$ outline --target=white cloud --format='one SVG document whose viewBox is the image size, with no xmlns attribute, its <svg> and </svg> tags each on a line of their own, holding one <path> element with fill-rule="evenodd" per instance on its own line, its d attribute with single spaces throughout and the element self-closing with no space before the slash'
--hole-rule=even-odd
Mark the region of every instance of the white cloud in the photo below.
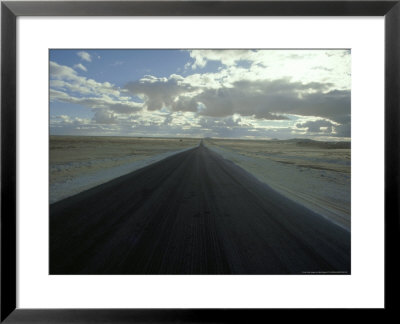
<svg viewBox="0 0 400 324">
<path fill-rule="evenodd" d="M 91 62 L 92 58 L 91 60 L 91 55 L 87 52 L 83 51 L 79 51 L 81 52 L 77 52 L 77 55 L 83 60 L 89 62 Z"/>
<path fill-rule="evenodd" d="M 165 110 L 172 112 L 192 112 L 197 119 L 201 118 L 203 124 L 198 124 L 203 128 L 205 119 L 210 123 L 214 120 L 224 119 L 224 123 L 220 121 L 214 124 L 219 130 L 206 129 L 210 132 L 222 136 L 222 127 L 227 132 L 244 135 L 244 128 L 240 131 L 228 126 L 225 119 L 235 116 L 245 117 L 249 120 L 286 121 L 286 125 L 280 128 L 280 132 L 286 127 L 292 134 L 321 133 L 342 136 L 349 136 L 350 122 L 350 91 L 342 84 L 337 84 L 334 79 L 327 79 L 314 81 L 304 82 L 286 77 L 278 79 L 268 77 L 256 71 L 262 69 L 259 64 L 253 69 L 246 69 L 239 67 L 229 67 L 222 69 L 216 73 L 197 73 L 185 77 L 173 75 L 168 78 L 157 78 L 153 76 L 147 76 L 140 80 L 129 84 L 125 87 L 133 95 L 142 96 L 146 106 L 150 111 Z M 295 115 L 330 120 L 317 128 L 316 124 L 309 124 L 305 127 L 294 127 L 288 128 L 288 118 Z M 238 58 L 246 55 L 242 54 L 223 57 L 224 62 L 235 62 Z M 258 127 L 257 132 L 266 135 L 267 127 Z M 255 131 L 250 123 L 248 131 Z"/>
<path fill-rule="evenodd" d="M 330 133 L 335 133 L 334 128 L 334 126 L 338 124 L 328 120 L 322 119 L 318 119 L 320 120 L 313 121 L 309 121 L 304 123 L 300 123 L 296 124 L 297 129 L 298 128 L 305 129 L 309 132 L 312 133 L 327 133 L 332 134 Z"/>
<path fill-rule="evenodd" d="M 266 79 L 273 80 L 285 78 L 290 78 L 295 81 L 308 82 L 328 82 L 334 84 L 336 89 L 350 89 L 351 85 L 351 59 L 350 52 L 346 50 L 191 50 L 190 55 L 194 60 L 192 68 L 204 67 L 210 61 L 219 61 L 223 66 L 220 72 L 214 74 L 217 79 L 225 75 L 229 75 L 231 83 L 240 79 L 253 80 L 262 80 Z M 243 61 L 248 64 L 243 69 Z"/>
<path fill-rule="evenodd" d="M 50 61 L 50 76 L 51 78 L 61 80 L 59 79 L 72 80 L 76 80 L 78 76 L 76 71 L 73 69 L 67 66 L 57 64 L 56 62 Z"/>
<path fill-rule="evenodd" d="M 115 61 L 115 62 L 110 65 L 113 66 L 120 66 L 124 64 L 124 62 L 122 61 Z"/>
<path fill-rule="evenodd" d="M 90 119 L 87 119 L 75 117 L 71 117 L 67 115 L 59 115 L 52 118 L 51 123 L 53 125 L 67 124 L 72 125 L 87 125 L 91 123 Z"/>
<path fill-rule="evenodd" d="M 105 96 L 99 97 L 79 97 L 73 96 L 61 91 L 50 89 L 50 101 L 56 101 L 77 104 L 96 110 L 97 109 L 106 109 L 106 110 L 121 114 L 128 114 L 136 112 L 142 109 L 143 105 L 132 101 L 128 101 L 118 100 Z"/>
<path fill-rule="evenodd" d="M 91 109 L 95 116 L 86 124 L 78 127 L 93 127 L 92 130 L 101 129 L 120 134 L 145 134 L 187 136 L 196 136 L 289 138 L 295 136 L 350 137 L 350 87 L 351 83 L 350 58 L 348 51 L 311 51 L 201 50 L 194 50 L 189 53 L 193 61 L 185 65 L 185 74 L 190 66 L 195 69 L 205 68 L 210 60 L 222 63 L 217 72 L 195 73 L 185 76 L 173 74 L 168 77 L 144 76 L 139 80 L 127 83 L 122 89 L 108 82 L 99 82 L 79 75 L 77 71 L 69 67 L 50 62 L 50 100 L 78 104 Z M 133 101 L 133 97 L 140 98 L 142 102 Z M 70 122 L 67 125 L 77 125 Z"/>
<path fill-rule="evenodd" d="M 53 88 L 64 89 L 84 95 L 91 94 L 99 96 L 104 95 L 109 95 L 117 97 L 121 96 L 121 91 L 111 83 L 107 82 L 102 83 L 79 75 L 75 70 L 67 66 L 57 64 L 56 62 L 50 61 L 50 87 Z"/>
<path fill-rule="evenodd" d="M 75 70 L 76 69 L 79 69 L 85 72 L 87 72 L 87 68 L 82 64 L 79 63 L 79 64 L 74 65 Z"/>
<path fill-rule="evenodd" d="M 55 62 L 50 62 L 50 102 L 56 101 L 77 104 L 93 109 L 101 109 L 110 113 L 129 114 L 137 111 L 143 109 L 143 104 L 132 101 L 130 96 L 124 95 L 125 91 L 108 82 L 99 82 L 85 77 L 79 76 L 77 72 L 71 68 L 67 66 L 60 65 Z"/>
<path fill-rule="evenodd" d="M 223 64 L 229 66 L 227 65 L 232 65 L 241 60 L 253 60 L 253 58 L 255 51 L 251 50 L 191 50 L 190 55 L 194 60 L 192 67 L 193 69 L 205 67 L 208 61 L 219 61 Z"/>
<path fill-rule="evenodd" d="M 215 73 L 195 73 L 184 77 L 177 75 L 161 78 L 148 75 L 140 80 L 127 84 L 126 88 L 131 94 L 140 96 L 145 102 L 147 109 L 154 111 L 163 109 L 172 112 L 190 112 L 196 115 L 213 118 L 231 118 L 235 115 L 256 120 L 267 120 L 271 122 L 277 120 L 286 120 L 293 115 L 329 120 L 332 124 L 322 125 L 318 128 L 319 132 L 340 134 L 348 137 L 350 126 L 350 56 L 348 50 L 271 50 L 191 50 L 190 55 L 193 60 L 192 68 L 201 68 L 206 66 L 208 61 L 219 61 L 223 66 Z M 293 124 L 290 132 L 312 132 L 317 125 L 297 129 Z"/>
</svg>

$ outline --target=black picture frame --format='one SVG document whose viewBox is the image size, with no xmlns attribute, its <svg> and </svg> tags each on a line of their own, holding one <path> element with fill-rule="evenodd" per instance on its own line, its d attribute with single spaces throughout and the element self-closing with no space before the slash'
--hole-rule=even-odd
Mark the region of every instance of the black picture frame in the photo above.
<svg viewBox="0 0 400 324">
<path fill-rule="evenodd" d="M 399 221 L 399 157 L 400 153 L 399 138 L 400 116 L 400 0 L 395 1 L 146 1 L 111 1 L 71 2 L 49 1 L 5 1 L 1 3 L 1 318 L 1 322 L 12 323 L 85 323 L 89 322 L 116 323 L 163 323 L 171 322 L 190 323 L 211 322 L 215 323 L 228 322 L 259 322 L 271 315 L 283 316 L 283 310 L 259 309 L 84 309 L 16 309 L 16 162 L 16 31 L 16 17 L 21 16 L 385 16 L 385 22 L 385 308 L 363 313 L 370 319 L 376 318 L 383 322 L 383 317 L 396 311 L 399 284 L 397 263 L 398 255 L 400 222 Z M 321 310 L 290 310 L 289 314 L 296 312 L 296 316 L 304 317 L 310 320 L 310 311 L 321 313 Z M 329 317 L 342 316 L 331 310 L 323 310 L 330 313 Z M 321 314 L 314 317 L 320 319 L 327 314 Z"/>
</svg>

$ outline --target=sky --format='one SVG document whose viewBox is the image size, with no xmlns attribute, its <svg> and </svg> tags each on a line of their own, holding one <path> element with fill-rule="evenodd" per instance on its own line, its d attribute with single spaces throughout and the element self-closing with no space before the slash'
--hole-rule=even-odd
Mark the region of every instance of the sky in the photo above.
<svg viewBox="0 0 400 324">
<path fill-rule="evenodd" d="M 112 136 L 173 137 L 264 139 L 279 139 L 302 138 L 337 141 L 350 139 L 351 103 L 351 54 L 349 50 L 217 50 L 146 50 L 52 49 L 49 54 L 50 94 L 50 135 Z"/>
</svg>

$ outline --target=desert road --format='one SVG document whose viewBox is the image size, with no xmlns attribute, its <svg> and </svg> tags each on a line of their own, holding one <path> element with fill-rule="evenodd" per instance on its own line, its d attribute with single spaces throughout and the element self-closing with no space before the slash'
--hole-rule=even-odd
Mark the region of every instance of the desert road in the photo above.
<svg viewBox="0 0 400 324">
<path fill-rule="evenodd" d="M 50 205 L 50 274 L 265 274 L 350 273 L 350 233 L 322 217 L 279 194 L 234 164 L 200 144 L 199 146 L 168 158 L 89 190 Z"/>
</svg>

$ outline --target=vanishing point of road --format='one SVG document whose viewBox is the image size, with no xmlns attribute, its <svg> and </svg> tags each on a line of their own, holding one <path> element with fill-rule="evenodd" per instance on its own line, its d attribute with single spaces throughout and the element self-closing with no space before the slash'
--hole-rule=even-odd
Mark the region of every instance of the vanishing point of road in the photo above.
<svg viewBox="0 0 400 324">
<path fill-rule="evenodd" d="M 281 195 L 259 181 L 239 167 L 201 144 L 197 147 L 183 152 L 84 192 L 50 205 L 50 274 L 271 274 L 350 273 L 350 232 Z"/>
</svg>

